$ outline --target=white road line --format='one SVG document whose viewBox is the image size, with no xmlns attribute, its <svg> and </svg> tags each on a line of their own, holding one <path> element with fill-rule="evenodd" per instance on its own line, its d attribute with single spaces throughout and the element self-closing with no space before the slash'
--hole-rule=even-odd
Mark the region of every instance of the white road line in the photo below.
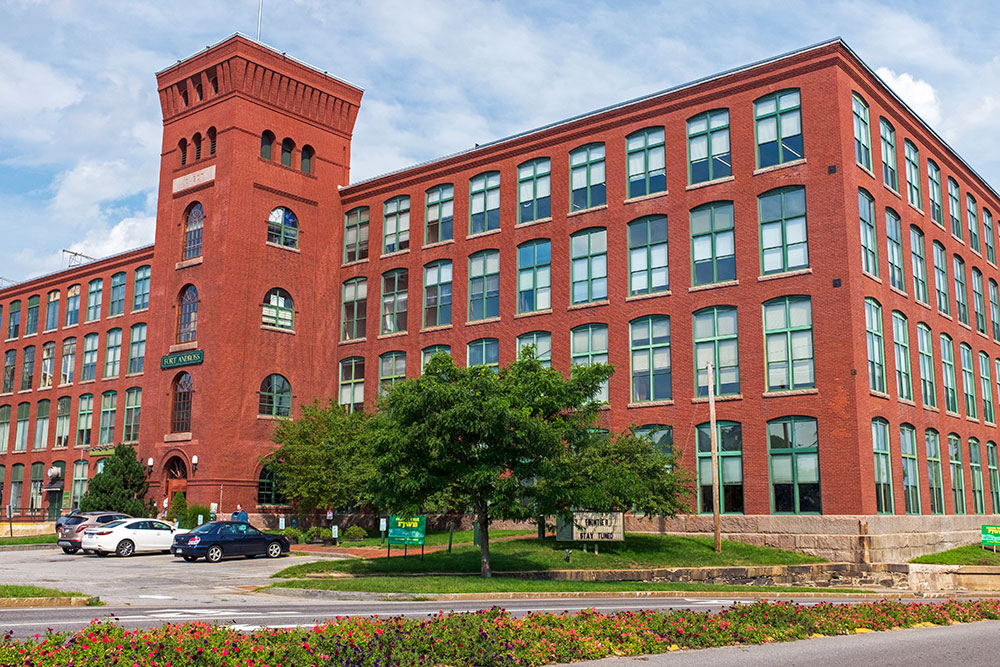
<svg viewBox="0 0 1000 667">
<path fill-rule="evenodd" d="M 163 595 L 139 595 L 138 598 L 143 599 L 168 600 L 176 599 L 171 596 Z"/>
</svg>

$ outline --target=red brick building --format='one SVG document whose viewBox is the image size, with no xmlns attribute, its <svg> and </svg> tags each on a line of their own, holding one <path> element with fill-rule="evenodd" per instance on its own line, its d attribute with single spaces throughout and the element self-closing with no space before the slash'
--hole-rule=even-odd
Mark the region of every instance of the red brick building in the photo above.
<svg viewBox="0 0 1000 667">
<path fill-rule="evenodd" d="M 425 355 L 444 347 L 461 363 L 508 363 L 529 342 L 556 368 L 608 360 L 618 369 L 607 388 L 608 428 L 644 427 L 692 468 L 706 467 L 708 362 L 715 366 L 721 441 L 721 500 L 728 532 L 810 551 L 865 536 L 878 553 L 967 538 L 987 514 L 1000 513 L 995 416 L 1000 385 L 1000 312 L 994 214 L 999 196 L 838 39 L 348 186 L 350 139 L 363 91 L 237 35 L 158 74 L 164 132 L 155 245 L 0 291 L 5 355 L 13 355 L 14 385 L 0 395 L 0 463 L 6 475 L 2 503 L 47 508 L 42 472 L 61 462 L 64 492 L 55 505 L 70 506 L 71 462 L 89 462 L 88 475 L 109 441 L 134 440 L 144 461 L 151 458 L 153 494 L 184 488 L 190 501 L 279 509 L 259 457 L 269 451 L 272 424 L 316 397 L 334 396 L 355 407 L 374 403 L 380 385 L 419 373 Z M 26 349 L 98 334 L 97 371 L 116 355 L 107 332 L 141 323 L 147 324 L 149 361 L 142 370 L 42 387 L 37 374 L 23 386 Z M 71 285 L 111 284 L 124 271 L 126 304 L 131 306 L 138 267 L 150 266 L 149 309 L 110 313 L 113 295 L 71 332 L 60 307 L 54 328 L 27 332 L 30 303 L 44 316 L 50 292 L 65 302 Z M 38 438 L 44 403 L 70 400 L 69 434 L 80 433 L 80 402 L 94 396 L 94 440 Z M 143 391 L 138 438 L 124 437 L 126 393 L 133 387 Z M 99 429 L 97 398 L 116 391 L 115 426 Z M 659 529 L 701 530 L 704 520 L 693 517 Z M 698 510 L 711 512 L 710 487 L 698 485 Z M 777 534 L 809 535 L 811 541 L 765 537 Z M 916 531 L 938 536 L 903 540 Z"/>
</svg>

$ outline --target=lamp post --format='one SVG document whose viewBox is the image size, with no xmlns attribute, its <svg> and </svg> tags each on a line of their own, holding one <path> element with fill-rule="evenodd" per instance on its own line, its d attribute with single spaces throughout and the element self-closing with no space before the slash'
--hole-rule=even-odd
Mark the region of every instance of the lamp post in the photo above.
<svg viewBox="0 0 1000 667">
<path fill-rule="evenodd" d="M 154 465 L 154 460 L 151 456 L 147 460 L 147 476 L 150 476 L 152 473 Z"/>
<path fill-rule="evenodd" d="M 198 468 L 198 466 L 199 460 L 197 455 L 193 455 L 191 459 L 192 467 L 192 473 L 196 472 Z"/>
</svg>

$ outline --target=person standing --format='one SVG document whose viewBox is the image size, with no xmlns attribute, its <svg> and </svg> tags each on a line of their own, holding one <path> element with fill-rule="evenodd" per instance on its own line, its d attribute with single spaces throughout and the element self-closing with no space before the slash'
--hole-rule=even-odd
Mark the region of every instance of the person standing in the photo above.
<svg viewBox="0 0 1000 667">
<path fill-rule="evenodd" d="M 235 521 L 248 522 L 248 513 L 243 509 L 241 504 L 237 504 L 237 509 L 231 514 L 231 520 Z"/>
</svg>

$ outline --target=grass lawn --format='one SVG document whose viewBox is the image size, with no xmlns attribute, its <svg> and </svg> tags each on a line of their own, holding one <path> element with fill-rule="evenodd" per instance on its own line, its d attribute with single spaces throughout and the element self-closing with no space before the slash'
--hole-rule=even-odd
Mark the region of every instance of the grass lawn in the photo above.
<svg viewBox="0 0 1000 667">
<path fill-rule="evenodd" d="M 606 543 L 601 546 L 599 555 L 581 550 L 579 544 L 556 543 L 553 537 L 544 540 L 528 539 L 491 543 L 491 565 L 494 572 L 565 569 L 631 569 L 638 568 L 796 564 L 822 562 L 822 559 L 767 547 L 758 547 L 736 542 L 723 541 L 722 554 L 715 553 L 712 539 L 644 534 L 628 534 L 624 543 Z M 292 566 L 277 573 L 273 577 L 294 578 L 308 574 L 334 571 L 360 575 L 423 572 L 441 573 L 454 572 L 479 572 L 479 548 L 470 545 L 454 548 L 451 554 L 444 552 L 427 553 L 422 560 L 419 555 L 406 557 L 356 559 L 316 562 Z M 570 563 L 565 562 L 566 546 L 573 548 Z"/>
<path fill-rule="evenodd" d="M 12 537 L 6 537 L 0 538 L 0 545 L 13 545 L 36 544 L 47 544 L 56 543 L 58 538 L 53 534 Z"/>
<path fill-rule="evenodd" d="M 911 560 L 912 563 L 931 564 L 963 565 L 1000 566 L 1000 549 L 996 554 L 991 550 L 984 549 L 979 545 L 975 544 L 957 548 L 934 554 L 925 555 Z"/>
<path fill-rule="evenodd" d="M 27 598 L 50 597 L 83 597 L 84 594 L 76 592 L 69 592 L 37 586 L 29 585 L 0 585 L 0 598 Z"/>
<path fill-rule="evenodd" d="M 453 576 L 401 577 L 381 576 L 346 579 L 324 579 L 294 580 L 277 583 L 272 587 L 360 592 L 431 594 L 454 593 L 539 592 L 615 592 L 654 591 L 754 592 L 779 593 L 825 592 L 859 593 L 858 589 L 822 589 L 788 586 L 719 585 L 693 582 L 609 582 L 544 581 L 499 577 L 488 579 L 472 576 Z"/>
</svg>

